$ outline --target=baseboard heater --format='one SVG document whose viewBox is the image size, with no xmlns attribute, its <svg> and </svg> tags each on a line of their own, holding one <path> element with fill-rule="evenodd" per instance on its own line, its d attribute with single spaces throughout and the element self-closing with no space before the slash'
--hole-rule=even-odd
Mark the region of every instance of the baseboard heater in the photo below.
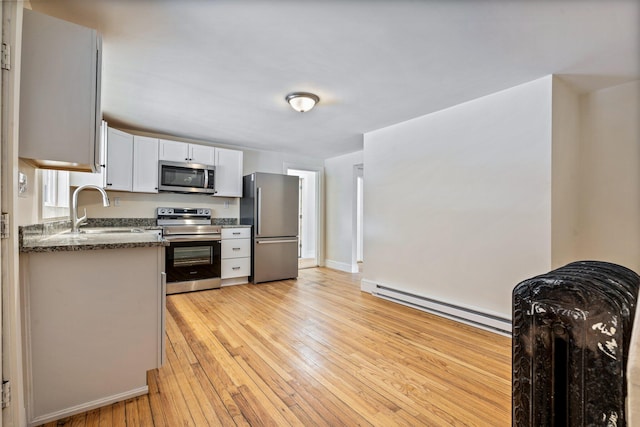
<svg viewBox="0 0 640 427">
<path fill-rule="evenodd" d="M 371 291 L 372 295 L 394 302 L 464 323 L 481 328 L 511 336 L 511 320 L 477 310 L 440 301 L 419 295 L 385 286 L 376 284 L 374 289 Z"/>
</svg>

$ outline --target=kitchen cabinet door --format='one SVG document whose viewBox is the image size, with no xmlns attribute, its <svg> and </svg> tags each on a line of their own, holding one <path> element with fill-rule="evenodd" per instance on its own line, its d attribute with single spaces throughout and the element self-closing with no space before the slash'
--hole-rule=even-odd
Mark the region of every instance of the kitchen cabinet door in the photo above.
<svg viewBox="0 0 640 427">
<path fill-rule="evenodd" d="M 213 147 L 202 145 L 193 144 L 189 144 L 190 158 L 190 162 L 207 165 L 215 165 L 215 148 Z"/>
<path fill-rule="evenodd" d="M 215 148 L 215 187 L 216 191 L 215 196 L 222 197 L 242 197 L 243 151 L 227 149 Z"/>
<path fill-rule="evenodd" d="M 133 192 L 158 193 L 158 139 L 154 138 L 139 136 L 134 136 L 133 143 Z"/>
<path fill-rule="evenodd" d="M 132 191 L 133 150 L 133 135 L 115 129 L 109 128 L 107 134 L 107 153 L 106 176 L 106 184 L 105 188 L 108 190 Z"/>
<path fill-rule="evenodd" d="M 173 161 L 178 162 L 182 162 L 189 161 L 190 154 L 189 151 L 189 144 L 176 141 L 166 140 L 161 139 L 159 142 L 159 160 Z"/>
<path fill-rule="evenodd" d="M 19 156 L 38 167 L 93 172 L 98 170 L 98 151 L 96 147 L 99 143 L 101 117 L 100 100 L 101 38 L 95 30 L 58 19 L 24 8 L 22 28 L 21 80 L 20 89 Z"/>
</svg>

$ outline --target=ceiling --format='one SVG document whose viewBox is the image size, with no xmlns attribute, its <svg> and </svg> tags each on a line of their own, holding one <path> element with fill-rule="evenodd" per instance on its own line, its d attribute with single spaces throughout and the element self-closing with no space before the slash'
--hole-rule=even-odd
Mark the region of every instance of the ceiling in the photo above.
<svg viewBox="0 0 640 427">
<path fill-rule="evenodd" d="M 560 74 L 584 92 L 640 78 L 640 0 L 534 0 L 346 1 L 276 0 L 267 1 L 157 0 L 31 0 L 32 9 L 99 30 L 103 37 L 103 114 L 112 126 L 241 147 L 286 152 L 326 158 L 362 149 L 364 133 L 414 118 L 551 74 Z M 316 108 L 306 113 L 295 112 L 285 103 L 284 96 L 293 91 L 310 91 L 322 98 Z"/>
</svg>

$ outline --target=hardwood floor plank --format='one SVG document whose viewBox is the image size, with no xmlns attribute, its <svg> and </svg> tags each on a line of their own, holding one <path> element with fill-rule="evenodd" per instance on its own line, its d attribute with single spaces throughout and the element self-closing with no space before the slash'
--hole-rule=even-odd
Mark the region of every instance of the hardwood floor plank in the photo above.
<svg viewBox="0 0 640 427">
<path fill-rule="evenodd" d="M 99 420 L 100 427 L 111 427 L 113 424 L 113 406 L 108 406 L 100 408 L 100 422 Z"/>
<path fill-rule="evenodd" d="M 361 292 L 359 282 L 360 276 L 323 268 L 300 270 L 298 279 L 254 285 L 241 285 L 206 291 L 172 295 L 167 298 L 167 360 L 165 365 L 148 373 L 149 394 L 80 415 L 85 425 L 109 426 L 109 415 L 114 426 L 322 426 L 509 426 L 511 421 L 511 343 L 509 338 L 445 319 Z"/>
<path fill-rule="evenodd" d="M 116 404 L 111 405 L 112 409 L 112 418 L 114 427 L 126 427 L 126 418 L 125 405 L 124 401 L 120 401 L 115 403 Z"/>
<path fill-rule="evenodd" d="M 100 419 L 100 409 L 93 409 L 95 410 L 88 411 L 86 419 L 86 426 L 89 427 L 99 427 Z"/>
<path fill-rule="evenodd" d="M 149 404 L 151 412 L 154 427 L 167 427 L 168 425 L 164 411 L 157 383 L 158 379 L 158 370 L 154 369 L 147 373 L 147 381 L 149 389 Z"/>
</svg>

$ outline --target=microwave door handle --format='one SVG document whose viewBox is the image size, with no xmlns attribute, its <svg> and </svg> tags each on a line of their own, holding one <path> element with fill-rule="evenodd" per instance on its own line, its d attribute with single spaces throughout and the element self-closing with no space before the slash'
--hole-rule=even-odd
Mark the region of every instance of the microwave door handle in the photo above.
<svg viewBox="0 0 640 427">
<path fill-rule="evenodd" d="M 204 170 L 203 168 L 204 178 L 204 189 L 208 189 L 208 172 L 206 168 Z"/>
<path fill-rule="evenodd" d="M 257 224 L 257 235 L 260 236 L 261 234 L 261 224 L 262 202 L 262 196 L 261 187 L 258 187 L 257 190 L 257 220 L 256 218 Z"/>
</svg>

